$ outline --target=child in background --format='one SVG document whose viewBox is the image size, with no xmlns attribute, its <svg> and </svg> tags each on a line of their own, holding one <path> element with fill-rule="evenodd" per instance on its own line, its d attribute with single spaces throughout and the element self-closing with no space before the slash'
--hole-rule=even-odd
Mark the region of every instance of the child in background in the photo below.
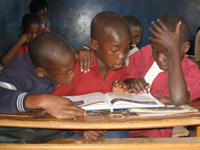
<svg viewBox="0 0 200 150">
<path fill-rule="evenodd" d="M 21 35 L 19 39 L 1 58 L 2 63 L 5 65 L 9 64 L 15 57 L 15 56 L 23 53 L 28 51 L 29 47 L 29 44 L 32 40 L 34 38 L 39 34 L 42 33 L 41 21 L 39 16 L 37 14 L 33 13 L 27 13 L 29 14 L 25 14 L 22 20 Z"/>
<path fill-rule="evenodd" d="M 142 26 L 140 22 L 135 16 L 131 15 L 126 15 L 122 17 L 124 17 L 124 18 L 127 22 L 129 26 L 132 36 L 132 46 L 131 44 L 132 48 L 131 46 L 132 49 L 129 51 L 125 60 L 125 64 L 127 68 L 128 67 L 129 61 L 129 56 L 133 54 L 134 53 L 139 50 L 137 47 L 137 46 L 140 42 L 142 34 Z"/>
<path fill-rule="evenodd" d="M 42 32 L 51 32 L 47 27 L 47 22 L 46 18 L 48 9 L 48 6 L 46 0 L 32 0 L 29 5 L 29 12 L 38 14 L 40 16 L 42 24 Z"/>
<path fill-rule="evenodd" d="M 43 33 L 39 35 L 31 42 L 29 52 L 19 55 L 9 64 L 5 67 L 0 77 L 0 94 L 1 98 L 0 101 L 0 113 L 11 113 L 24 112 L 29 111 L 33 109 L 42 109 L 51 115 L 57 118 L 65 119 L 72 118 L 75 116 L 83 116 L 85 112 L 84 110 L 76 106 L 68 99 L 50 94 L 55 88 L 57 84 L 69 84 L 73 79 L 75 75 L 73 69 L 76 62 L 75 54 L 72 49 L 66 41 L 62 38 L 54 34 L 49 32 L 50 33 Z M 6 142 L 1 140 L 3 140 L 5 136 L 10 137 L 10 142 L 40 143 L 48 141 L 57 138 L 61 137 L 61 131 L 59 130 L 28 129 L 14 128 L 0 128 L 0 142 Z"/>
<path fill-rule="evenodd" d="M 124 60 L 127 54 L 130 49 L 131 43 L 131 35 L 127 24 L 123 17 L 116 13 L 111 11 L 105 11 L 96 15 L 93 19 L 91 25 L 91 49 L 93 53 L 93 61 L 91 69 L 88 73 L 81 72 L 79 62 L 76 63 L 74 71 L 75 71 L 76 75 L 73 81 L 69 85 L 65 85 L 57 86 L 53 94 L 62 96 L 73 95 L 79 95 L 86 94 L 94 92 L 101 92 L 105 93 L 113 91 L 118 90 L 118 85 L 121 83 L 120 80 L 125 80 L 126 68 L 124 65 Z M 77 131 L 83 138 L 88 139 L 92 139 L 97 140 L 101 135 L 106 135 L 106 131 L 88 131 L 80 132 L 82 131 Z M 110 134 L 113 134 L 113 137 L 128 137 L 128 131 L 110 131 Z M 129 92 L 125 85 L 119 85 L 124 88 L 125 92 Z M 107 137 L 109 134 L 107 131 Z"/>
<path fill-rule="evenodd" d="M 137 52 L 131 55 L 129 60 L 130 62 L 127 71 L 127 78 L 126 83 L 129 83 L 133 91 L 138 94 L 146 92 L 146 89 L 150 90 L 150 93 L 155 96 L 159 94 L 165 97 L 169 97 L 175 105 L 181 105 L 200 97 L 200 71 L 197 65 L 190 60 L 186 57 L 186 53 L 189 49 L 190 45 L 188 41 L 189 37 L 189 26 L 187 22 L 183 17 L 176 14 L 167 14 L 160 17 L 160 19 L 152 23 L 154 27 L 150 29 L 152 36 L 150 37 L 151 45 L 148 45 L 142 48 Z M 165 129 L 158 129 L 140 130 L 136 130 L 130 131 L 130 137 L 136 137 L 140 136 L 151 137 L 171 137 L 172 132 L 172 128 Z"/>
</svg>

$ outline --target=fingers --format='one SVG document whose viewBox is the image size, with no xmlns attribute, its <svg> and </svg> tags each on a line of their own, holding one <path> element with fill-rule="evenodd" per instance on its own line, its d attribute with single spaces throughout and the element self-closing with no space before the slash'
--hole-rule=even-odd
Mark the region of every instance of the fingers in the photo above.
<svg viewBox="0 0 200 150">
<path fill-rule="evenodd" d="M 99 138 L 100 137 L 104 135 L 106 135 L 106 131 L 85 131 L 83 137 L 84 139 L 89 140 L 98 140 Z"/>
<path fill-rule="evenodd" d="M 133 83 L 132 84 L 132 91 L 137 94 L 147 93 L 146 92 L 148 91 L 146 90 L 150 88 L 150 85 L 143 80 L 145 79 L 140 78 L 139 79 L 135 79 Z"/>
<path fill-rule="evenodd" d="M 92 51 L 91 51 L 88 49 L 82 49 L 81 51 L 80 49 L 77 55 L 78 55 L 78 59 L 80 64 L 81 73 L 82 72 L 86 73 L 90 71 L 91 65 L 93 61 L 93 56 Z"/>
</svg>

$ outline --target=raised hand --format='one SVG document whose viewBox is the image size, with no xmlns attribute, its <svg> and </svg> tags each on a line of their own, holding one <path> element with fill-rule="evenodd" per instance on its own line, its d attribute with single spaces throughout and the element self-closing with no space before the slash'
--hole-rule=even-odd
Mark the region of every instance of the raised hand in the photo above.
<svg viewBox="0 0 200 150">
<path fill-rule="evenodd" d="M 178 51 L 176 50 L 179 49 L 180 32 L 180 28 L 181 22 L 178 22 L 177 26 L 176 27 L 175 32 L 170 31 L 166 26 L 167 25 L 164 25 L 162 21 L 158 19 L 156 22 L 152 22 L 153 28 L 150 28 L 150 30 L 152 34 L 153 35 L 149 38 L 152 43 L 156 43 L 162 46 L 165 51 L 166 56 L 167 55 L 169 54 L 173 54 Z"/>
</svg>

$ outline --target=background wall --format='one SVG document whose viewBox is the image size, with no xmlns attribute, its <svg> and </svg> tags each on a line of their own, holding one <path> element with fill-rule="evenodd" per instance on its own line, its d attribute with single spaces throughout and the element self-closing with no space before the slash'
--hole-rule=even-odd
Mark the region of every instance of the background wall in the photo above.
<svg viewBox="0 0 200 150">
<path fill-rule="evenodd" d="M 160 16 L 167 13 L 176 13 L 184 16 L 190 25 L 191 34 L 190 37 L 194 36 L 196 34 L 196 30 L 200 25 L 200 0 L 57 0 L 59 1 L 51 0 L 47 0 L 49 6 L 48 17 L 49 28 L 54 32 L 60 35 L 69 42 L 75 50 L 78 46 L 85 45 L 89 46 L 90 40 L 90 24 L 93 17 L 99 12 L 106 10 L 110 10 L 115 11 L 122 15 L 131 14 L 137 17 L 141 22 L 143 26 L 143 35 L 141 43 L 139 47 L 143 46 L 149 43 L 148 37 L 151 35 L 148 29 L 151 25 L 151 22 L 155 20 Z M 0 0 L 1 5 L 0 6 L 0 55 L 11 47 L 17 40 L 20 34 L 20 30 L 21 20 L 24 14 L 28 12 L 28 6 L 31 0 Z"/>
</svg>

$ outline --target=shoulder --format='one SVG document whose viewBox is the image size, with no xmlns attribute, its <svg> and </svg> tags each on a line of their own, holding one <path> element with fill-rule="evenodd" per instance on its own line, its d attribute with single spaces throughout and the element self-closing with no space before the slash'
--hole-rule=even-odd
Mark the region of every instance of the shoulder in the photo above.
<svg viewBox="0 0 200 150">
<path fill-rule="evenodd" d="M 50 32 L 52 31 L 48 28 L 44 28 L 43 27 L 42 32 Z"/>
</svg>

